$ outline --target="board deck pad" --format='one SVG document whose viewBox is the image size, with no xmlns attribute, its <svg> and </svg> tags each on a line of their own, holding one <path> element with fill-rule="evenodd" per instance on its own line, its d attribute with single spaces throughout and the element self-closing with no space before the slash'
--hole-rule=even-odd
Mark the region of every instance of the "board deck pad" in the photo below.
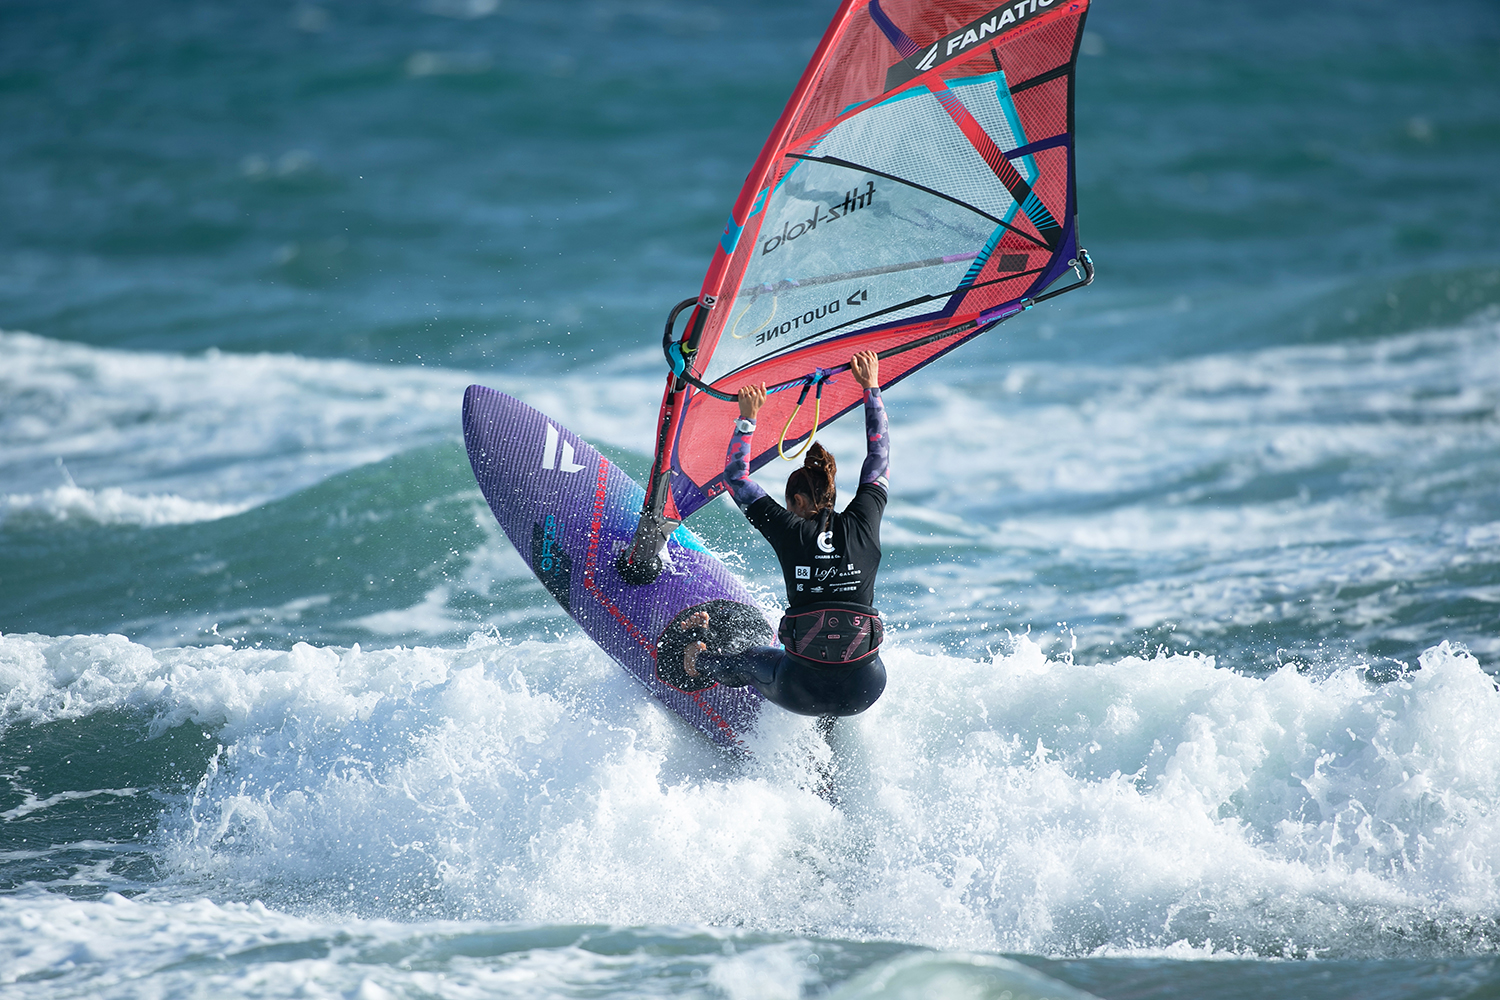
<svg viewBox="0 0 1500 1000">
<path fill-rule="evenodd" d="M 707 605 L 714 623 L 730 626 L 742 645 L 769 641 L 772 632 L 747 589 L 689 528 L 679 526 L 667 543 L 662 574 L 651 584 L 635 587 L 624 582 L 614 567 L 619 552 L 631 545 L 645 490 L 590 445 L 556 421 L 505 393 L 476 385 L 465 391 L 463 425 L 468 454 L 479 487 L 502 529 L 546 589 L 593 640 L 667 706 L 722 746 L 737 747 L 756 718 L 764 699 L 752 688 L 732 688 L 687 678 L 679 662 L 683 643 L 677 623 L 698 605 Z M 678 660 L 658 669 L 658 643 Z M 717 652 L 725 643 L 711 642 Z"/>
</svg>

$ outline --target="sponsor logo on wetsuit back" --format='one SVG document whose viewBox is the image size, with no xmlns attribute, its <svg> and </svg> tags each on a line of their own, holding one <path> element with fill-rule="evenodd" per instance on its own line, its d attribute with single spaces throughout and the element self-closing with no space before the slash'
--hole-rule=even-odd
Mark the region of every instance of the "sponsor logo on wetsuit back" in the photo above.
<svg viewBox="0 0 1500 1000">
<path fill-rule="evenodd" d="M 834 544 L 832 531 L 817 534 L 815 541 L 817 551 L 810 556 L 817 566 L 795 565 L 793 569 L 794 580 L 810 582 L 796 582 L 792 589 L 796 592 L 833 596 L 854 594 L 860 589 L 863 573 L 854 562 L 847 560 L 843 552 Z"/>
<path fill-rule="evenodd" d="M 885 87 L 888 91 L 949 60 L 961 56 L 970 49 L 1048 11 L 1066 5 L 1062 0 L 1018 0 L 1000 6 L 951 33 L 912 56 L 891 66 L 888 70 Z"/>
</svg>

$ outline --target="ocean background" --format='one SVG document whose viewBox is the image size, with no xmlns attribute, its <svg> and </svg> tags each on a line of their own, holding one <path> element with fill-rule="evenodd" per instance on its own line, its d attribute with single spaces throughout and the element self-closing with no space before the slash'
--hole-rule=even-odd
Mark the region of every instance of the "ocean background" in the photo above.
<svg viewBox="0 0 1500 1000">
<path fill-rule="evenodd" d="M 1233 0 L 1096 0 L 1077 83 L 1080 228 L 1099 280 L 1011 322 L 888 392 L 894 459 L 879 601 L 892 625 L 887 695 L 822 745 L 809 720 L 769 712 L 746 760 L 725 757 L 647 696 L 572 625 L 501 536 L 469 473 L 457 420 L 464 386 L 487 383 L 554 415 L 636 474 L 645 469 L 662 382 L 661 319 L 697 287 L 737 189 L 836 5 L 830 0 L 371 0 L 313 3 L 183 0 L 5 0 L 0 5 L 0 990 L 6 997 L 794 997 L 1428 998 L 1500 995 L 1500 9 L 1490 0 L 1273 4 Z M 781 580 L 767 548 L 725 501 L 692 523 L 773 608 Z M 854 474 L 860 429 L 839 423 L 823 438 Z M 832 765 L 838 803 L 814 790 Z"/>
</svg>

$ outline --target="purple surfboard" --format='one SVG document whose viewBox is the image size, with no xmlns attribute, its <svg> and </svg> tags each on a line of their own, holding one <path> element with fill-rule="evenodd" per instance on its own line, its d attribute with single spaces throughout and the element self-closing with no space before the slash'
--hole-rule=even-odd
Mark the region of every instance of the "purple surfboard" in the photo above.
<svg viewBox="0 0 1500 1000">
<path fill-rule="evenodd" d="M 690 635 L 678 625 L 696 609 L 709 610 L 716 634 L 703 636 L 713 650 L 770 641 L 771 631 L 748 591 L 687 527 L 678 527 L 667 543 L 662 574 L 651 584 L 628 585 L 614 568 L 617 556 L 632 540 L 644 497 L 642 487 L 560 423 L 508 395 L 475 384 L 465 392 L 463 426 L 468 453 L 478 484 L 500 526 L 547 590 L 594 641 L 667 706 L 722 746 L 738 747 L 764 701 L 753 688 L 728 688 L 683 673 L 680 652 Z"/>
</svg>

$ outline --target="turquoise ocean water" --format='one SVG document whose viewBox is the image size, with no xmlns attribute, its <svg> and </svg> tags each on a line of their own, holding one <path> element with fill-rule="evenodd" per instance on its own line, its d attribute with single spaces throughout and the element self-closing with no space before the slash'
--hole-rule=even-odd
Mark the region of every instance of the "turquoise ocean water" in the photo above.
<svg viewBox="0 0 1500 1000">
<path fill-rule="evenodd" d="M 747 762 L 726 759 L 656 705 L 574 628 L 501 536 L 471 481 L 457 425 L 462 388 L 483 381 L 555 415 L 635 472 L 645 467 L 663 374 L 657 343 L 665 310 L 697 288 L 737 188 L 836 5 L 827 1 L 426 0 L 259 4 L 187 0 L 7 0 L 0 15 L 0 989 L 14 997 L 1037 997 L 1485 997 L 1500 992 L 1500 74 L 1500 10 L 1488 1 L 1339 0 L 1321 5 L 1096 0 L 1078 72 L 1080 230 L 1100 269 L 1096 285 L 1019 318 L 890 391 L 894 476 L 880 600 L 893 628 L 888 694 L 824 746 L 806 720 L 771 716 Z M 693 524 L 771 606 L 780 575 L 736 511 L 714 503 Z M 859 429 L 835 424 L 824 440 L 839 455 L 858 453 Z M 813 792 L 831 752 L 840 804 Z"/>
</svg>

